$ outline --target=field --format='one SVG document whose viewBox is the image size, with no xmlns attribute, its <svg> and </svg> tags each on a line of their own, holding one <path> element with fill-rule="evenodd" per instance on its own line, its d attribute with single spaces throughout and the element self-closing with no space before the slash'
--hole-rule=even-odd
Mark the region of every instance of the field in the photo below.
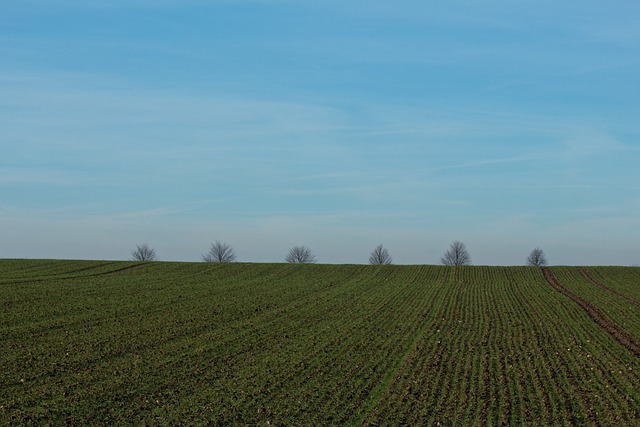
<svg viewBox="0 0 640 427">
<path fill-rule="evenodd" d="M 480 267 L 168 263 L 148 263 L 92 261 L 0 260 L 0 425 L 57 424 L 115 424 L 384 425 L 640 425 L 640 268 L 610 267 Z"/>
</svg>

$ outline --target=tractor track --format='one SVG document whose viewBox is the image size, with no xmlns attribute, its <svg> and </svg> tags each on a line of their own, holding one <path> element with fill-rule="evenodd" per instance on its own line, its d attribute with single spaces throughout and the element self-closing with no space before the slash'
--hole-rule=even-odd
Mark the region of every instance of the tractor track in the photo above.
<svg viewBox="0 0 640 427">
<path fill-rule="evenodd" d="M 563 295 L 579 305 L 593 321 L 597 324 L 615 339 L 619 343 L 633 353 L 636 357 L 640 357 L 640 345 L 625 331 L 619 327 L 616 323 L 612 321 L 594 306 L 584 299 L 574 294 L 560 284 L 548 267 L 540 267 L 546 281 L 555 289 Z"/>
<path fill-rule="evenodd" d="M 617 296 L 638 307 L 640 307 L 640 302 L 609 287 L 603 284 L 591 276 L 585 267 L 579 267 L 578 270 L 583 277 L 592 284 L 597 287 L 613 295 Z"/>
</svg>

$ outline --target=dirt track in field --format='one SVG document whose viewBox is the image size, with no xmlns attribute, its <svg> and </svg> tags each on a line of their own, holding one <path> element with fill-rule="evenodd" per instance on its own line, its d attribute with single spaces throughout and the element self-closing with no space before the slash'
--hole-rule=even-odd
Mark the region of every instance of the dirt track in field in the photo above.
<svg viewBox="0 0 640 427">
<path fill-rule="evenodd" d="M 632 304 L 636 306 L 640 307 L 640 302 L 636 301 L 636 300 L 613 289 L 612 289 L 593 278 L 588 272 L 586 268 L 582 267 L 579 267 L 578 270 L 584 278 L 588 280 L 592 284 L 597 287 L 611 294 L 622 298 Z"/>
<path fill-rule="evenodd" d="M 586 313 L 590 318 L 608 333 L 618 342 L 632 352 L 636 357 L 640 357 L 640 345 L 625 331 L 620 328 L 616 323 L 612 321 L 599 310 L 587 301 L 571 292 L 561 285 L 554 276 L 549 268 L 545 267 L 541 267 L 542 272 L 546 280 L 553 288 L 579 305 Z"/>
</svg>

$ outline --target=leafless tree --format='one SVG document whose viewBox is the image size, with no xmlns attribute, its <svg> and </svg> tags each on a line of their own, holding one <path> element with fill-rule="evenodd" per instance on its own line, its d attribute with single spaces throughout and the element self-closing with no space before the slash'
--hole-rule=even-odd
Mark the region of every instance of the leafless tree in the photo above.
<svg viewBox="0 0 640 427">
<path fill-rule="evenodd" d="M 444 265 L 453 266 L 471 265 L 471 258 L 464 244 L 458 241 L 454 241 L 450 246 L 441 259 L 441 263 Z"/>
<path fill-rule="evenodd" d="M 527 259 L 527 265 L 532 266 L 545 266 L 547 265 L 547 261 L 545 256 L 543 250 L 539 248 L 534 248 L 536 249 L 532 250 Z"/>
<path fill-rule="evenodd" d="M 285 261 L 289 263 L 315 263 L 316 259 L 310 249 L 305 246 L 295 246 L 290 248 L 288 253 L 285 258 Z"/>
<path fill-rule="evenodd" d="M 372 251 L 369 257 L 369 263 L 373 265 L 388 264 L 392 264 L 393 262 L 392 258 L 390 254 L 386 248 L 385 249 L 381 243 Z"/>
<path fill-rule="evenodd" d="M 202 256 L 203 261 L 208 262 L 217 262 L 221 263 L 234 262 L 236 259 L 236 255 L 233 249 L 228 243 L 222 242 L 216 240 L 211 246 L 208 252 Z"/>
<path fill-rule="evenodd" d="M 131 253 L 133 260 L 140 261 L 152 261 L 157 260 L 157 257 L 155 249 L 151 247 L 146 243 L 142 244 L 138 244 L 134 250 Z"/>
</svg>

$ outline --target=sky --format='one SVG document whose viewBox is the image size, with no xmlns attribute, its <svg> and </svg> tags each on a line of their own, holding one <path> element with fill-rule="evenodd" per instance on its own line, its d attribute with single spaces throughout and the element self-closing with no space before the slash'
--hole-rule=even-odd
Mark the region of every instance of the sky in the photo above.
<svg viewBox="0 0 640 427">
<path fill-rule="evenodd" d="M 136 244 L 148 242 L 165 261 L 198 261 L 216 239 L 232 245 L 240 262 L 281 262 L 292 245 L 307 245 L 321 263 L 366 263 L 372 248 L 383 243 L 397 264 L 436 264 L 453 240 L 464 242 L 475 265 L 520 265 L 534 247 L 543 248 L 550 265 L 640 265 L 640 1 L 426 1 L 158 0 L 3 0 L 0 4 L 0 258 L 128 259 Z"/>
</svg>

